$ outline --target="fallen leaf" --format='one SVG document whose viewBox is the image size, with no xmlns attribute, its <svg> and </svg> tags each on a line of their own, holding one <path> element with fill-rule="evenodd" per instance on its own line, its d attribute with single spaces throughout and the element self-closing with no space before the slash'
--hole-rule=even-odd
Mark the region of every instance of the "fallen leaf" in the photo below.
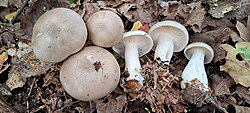
<svg viewBox="0 0 250 113">
<path fill-rule="evenodd" d="M 132 3 L 125 3 L 121 4 L 118 8 L 118 12 L 126 17 L 128 21 L 133 22 L 139 21 L 143 23 L 151 23 L 152 21 L 152 20 L 156 19 L 159 14 L 158 8 L 156 4 L 150 5 L 144 3 L 146 2 L 140 2 L 140 0 L 136 1 L 138 2 Z M 143 4 L 145 5 L 142 5 Z"/>
<path fill-rule="evenodd" d="M 125 105 L 127 103 L 127 99 L 126 95 L 119 95 L 121 96 L 113 97 L 109 96 L 108 98 L 108 102 L 106 103 L 101 102 L 103 101 L 99 101 L 96 106 L 97 112 L 100 113 L 122 113 L 122 109 Z"/>
<path fill-rule="evenodd" d="M 8 79 L 5 84 L 9 87 L 11 91 L 16 88 L 22 87 L 25 83 L 26 82 L 26 78 L 21 75 L 20 72 L 14 71 L 16 72 L 11 73 Z"/>
<path fill-rule="evenodd" d="M 5 19 L 7 19 L 10 23 L 11 21 L 15 16 L 17 13 L 18 12 L 12 12 L 12 13 L 5 15 Z"/>
<path fill-rule="evenodd" d="M 145 24 L 138 29 L 141 30 L 145 32 L 148 32 L 149 30 L 149 24 Z"/>
<path fill-rule="evenodd" d="M 84 2 L 83 4 L 84 10 L 85 8 L 84 20 L 87 21 L 90 16 L 96 12 L 100 10 L 100 7 L 98 7 L 98 3 L 88 3 Z"/>
<path fill-rule="evenodd" d="M 215 74 L 212 78 L 212 84 L 211 82 L 212 86 L 213 94 L 216 96 L 222 95 L 226 94 L 229 95 L 231 94 L 230 89 L 229 89 L 231 85 L 235 84 L 234 80 L 230 77 L 229 76 L 223 77 L 216 74 L 216 76 Z"/>
<path fill-rule="evenodd" d="M 133 26 L 130 31 L 138 30 L 139 28 L 143 26 L 141 22 L 140 21 L 136 21 L 133 25 Z"/>
<path fill-rule="evenodd" d="M 250 70 L 250 59 L 247 57 L 249 57 L 250 49 L 250 42 L 237 42 L 235 46 L 236 48 L 233 47 L 227 44 L 222 44 L 221 46 L 226 52 L 227 50 L 227 55 L 225 58 L 227 63 L 221 66 L 220 65 L 220 70 L 229 73 L 229 74 L 235 81 L 235 82 L 240 84 L 246 87 L 249 87 L 250 85 L 250 74 L 249 76 Z M 236 57 L 238 53 L 243 53 L 245 57 L 242 58 L 242 61 L 238 60 Z"/>
<path fill-rule="evenodd" d="M 177 10 L 179 7 L 181 3 L 179 0 L 179 2 L 177 1 L 168 1 L 166 2 L 164 1 L 160 3 L 160 7 L 161 6 L 163 11 L 160 13 L 164 16 L 166 16 L 165 19 L 175 19 L 176 15 L 177 17 L 177 11 L 179 10 Z"/>
<path fill-rule="evenodd" d="M 7 52 L 3 52 L 0 56 L 0 66 L 5 62 L 8 60 L 8 56 Z"/>
<path fill-rule="evenodd" d="M 240 0 L 219 0 L 221 1 L 216 0 L 216 2 L 208 2 L 210 6 L 210 8 L 209 13 L 215 18 L 220 18 L 224 17 L 224 14 L 229 13 L 227 12 L 233 11 L 241 7 L 241 5 Z"/>
<path fill-rule="evenodd" d="M 8 0 L 1 0 L 0 3 L 0 7 L 8 7 Z"/>
<path fill-rule="evenodd" d="M 250 92 L 249 88 L 248 88 L 241 86 L 237 86 L 236 89 L 237 90 L 233 93 L 236 94 L 246 102 L 249 104 L 250 104 Z"/>
<path fill-rule="evenodd" d="M 201 2 L 199 2 L 195 3 L 189 4 L 190 8 L 191 6 L 193 10 L 192 10 L 190 15 L 186 23 L 187 24 L 192 26 L 191 28 L 196 32 L 201 32 L 201 27 L 204 20 L 204 19 L 206 12 L 204 8 L 202 7 Z"/>
<path fill-rule="evenodd" d="M 250 41 L 250 16 L 248 16 L 248 18 L 247 27 L 244 26 L 244 24 L 238 21 L 237 22 L 236 27 L 240 34 L 240 37 L 245 41 Z"/>
<path fill-rule="evenodd" d="M 7 51 L 8 55 L 10 55 L 12 58 L 15 54 L 16 56 L 16 48 L 9 48 Z"/>
<path fill-rule="evenodd" d="M 123 3 L 125 4 L 123 4 L 119 7 L 118 8 L 118 12 L 119 12 L 123 15 L 128 19 L 130 19 L 128 20 L 132 19 L 133 15 L 132 14 L 128 12 L 132 7 L 135 7 L 135 4 Z"/>
<path fill-rule="evenodd" d="M 40 16 L 48 10 L 51 9 L 52 5 L 53 4 L 51 0 L 35 0 L 34 2 L 33 0 L 32 7 L 28 7 L 28 8 L 25 12 L 23 16 L 21 16 L 21 23 L 20 30 L 21 28 L 23 33 L 24 32 L 29 35 L 31 36 L 32 34 L 32 30 L 33 26 Z"/>
</svg>

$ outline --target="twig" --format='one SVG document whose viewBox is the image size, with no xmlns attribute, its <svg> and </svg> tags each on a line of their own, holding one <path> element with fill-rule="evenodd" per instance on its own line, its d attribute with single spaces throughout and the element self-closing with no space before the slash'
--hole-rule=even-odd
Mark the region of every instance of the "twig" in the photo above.
<svg viewBox="0 0 250 113">
<path fill-rule="evenodd" d="M 24 4 L 22 6 L 18 11 L 14 18 L 11 20 L 11 23 L 14 23 L 17 19 L 23 10 L 27 5 L 30 0 L 26 0 Z"/>
<path fill-rule="evenodd" d="M 33 88 L 34 84 L 36 80 L 36 78 L 34 78 L 31 85 L 29 92 L 27 96 L 27 100 L 28 100 L 29 97 Z M 29 101 L 27 101 L 27 107 L 28 112 L 29 110 Z"/>
<path fill-rule="evenodd" d="M 222 107 L 213 100 L 210 100 L 212 101 L 208 101 L 215 106 L 218 110 L 224 113 L 228 113 L 226 109 Z"/>
<path fill-rule="evenodd" d="M 7 70 L 10 65 L 11 64 L 9 64 L 5 65 L 5 66 L 1 71 L 0 69 L 0 74 L 4 72 L 6 70 Z M 1 64 L 0 66 L 1 68 Z"/>
</svg>

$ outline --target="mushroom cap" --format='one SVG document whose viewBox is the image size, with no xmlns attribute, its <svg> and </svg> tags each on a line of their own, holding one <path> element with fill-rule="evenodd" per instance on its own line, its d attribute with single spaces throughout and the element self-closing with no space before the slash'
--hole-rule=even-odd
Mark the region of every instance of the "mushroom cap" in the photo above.
<svg viewBox="0 0 250 113">
<path fill-rule="evenodd" d="M 192 43 L 185 47 L 187 48 L 184 49 L 184 53 L 186 57 L 186 58 L 190 60 L 190 57 L 191 59 L 193 52 L 196 50 L 194 49 L 199 49 L 203 50 L 205 54 L 204 63 L 206 64 L 211 62 L 214 56 L 214 52 L 212 48 L 207 44 L 202 42 L 195 42 L 193 43 Z"/>
<path fill-rule="evenodd" d="M 149 52 L 152 48 L 153 44 L 153 42 L 151 38 L 146 32 L 137 30 L 135 31 L 131 31 L 124 33 L 122 38 L 123 38 L 118 44 L 112 47 L 112 48 L 115 52 L 119 54 L 124 58 L 125 56 L 125 45 L 129 43 L 135 43 L 137 45 L 138 49 L 138 53 L 140 57 L 144 55 Z"/>
<path fill-rule="evenodd" d="M 113 91 L 117 86 L 119 81 L 120 75 L 120 68 L 116 60 L 112 54 L 106 50 L 100 47 L 94 46 L 89 46 L 87 47 L 86 47 L 78 53 L 71 56 L 66 60 L 64 62 L 60 71 L 60 80 L 62 84 L 62 85 L 68 94 L 77 99 L 84 101 L 88 101 L 98 99 L 103 97 L 107 95 Z"/>
<path fill-rule="evenodd" d="M 155 50 L 158 43 L 158 39 L 161 38 L 171 38 L 174 42 L 174 52 L 178 52 L 183 50 L 188 43 L 189 37 L 188 31 L 186 29 L 183 25 L 177 22 L 168 20 L 170 21 L 162 21 L 155 24 L 150 28 L 148 34 L 152 37 L 154 44 L 153 48 L 151 49 Z"/>
<path fill-rule="evenodd" d="M 44 61 L 51 62 L 59 62 L 65 59 L 70 55 L 77 52 L 78 51 L 83 47 L 86 41 L 87 37 L 87 31 L 86 26 L 84 22 L 80 16 L 75 12 L 72 10 L 65 8 L 56 8 L 49 11 L 48 11 L 41 16 L 39 18 L 36 22 L 33 28 L 32 41 L 33 50 L 37 58 Z"/>
<path fill-rule="evenodd" d="M 93 14 L 88 20 L 86 24 L 87 24 L 87 26 L 89 34 L 89 38 L 95 45 L 103 47 L 111 47 L 120 42 L 121 41 L 124 30 L 124 26 L 122 21 L 120 17 L 115 13 L 111 11 L 103 10 L 104 11 L 99 11 Z"/>
</svg>

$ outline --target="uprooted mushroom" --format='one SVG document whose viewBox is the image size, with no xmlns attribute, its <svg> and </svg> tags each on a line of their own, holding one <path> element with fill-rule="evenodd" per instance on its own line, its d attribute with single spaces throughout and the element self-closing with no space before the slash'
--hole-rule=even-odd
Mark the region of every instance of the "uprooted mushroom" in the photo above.
<svg viewBox="0 0 250 113">
<path fill-rule="evenodd" d="M 208 45 L 202 42 L 196 42 L 191 44 L 190 44 L 185 48 L 184 53 L 187 59 L 188 58 L 190 60 L 189 62 L 183 71 L 181 76 L 183 80 L 181 83 L 181 86 L 183 89 L 186 88 L 186 85 L 192 85 L 192 82 L 190 81 L 197 80 L 200 82 L 199 88 L 204 91 L 208 91 L 208 81 L 207 76 L 204 65 L 211 62 L 214 56 L 214 52 L 212 48 Z"/>
<path fill-rule="evenodd" d="M 163 22 L 159 22 L 152 26 L 149 30 L 149 34 L 152 38 L 154 42 L 154 45 L 152 49 L 155 50 L 154 59 L 158 58 L 162 61 L 167 64 L 169 64 L 170 61 L 174 52 L 179 52 L 183 50 L 188 43 L 189 37 L 189 36 L 188 32 L 184 26 L 177 22 L 173 21 L 161 21 Z"/>
<path fill-rule="evenodd" d="M 113 50 L 119 54 L 124 58 L 125 58 L 125 64 L 127 75 L 122 78 L 122 82 L 121 86 L 123 87 L 126 92 L 134 92 L 138 91 L 142 88 L 144 79 L 142 75 L 141 74 L 141 65 L 139 60 L 139 56 L 140 57 L 144 55 L 150 51 L 153 45 L 153 42 L 150 36 L 146 33 L 142 31 L 131 31 L 123 34 L 123 38 L 121 42 L 114 46 L 113 45 Z"/>
</svg>

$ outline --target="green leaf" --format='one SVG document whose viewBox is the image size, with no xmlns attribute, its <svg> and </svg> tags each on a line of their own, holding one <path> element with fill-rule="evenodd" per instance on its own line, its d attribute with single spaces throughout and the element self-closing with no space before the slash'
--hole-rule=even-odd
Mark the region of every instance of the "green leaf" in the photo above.
<svg viewBox="0 0 250 113">
<path fill-rule="evenodd" d="M 250 60 L 250 42 L 241 42 L 236 44 L 236 49 L 239 53 L 243 53 L 245 57 L 246 60 Z"/>
<path fill-rule="evenodd" d="M 235 81 L 235 82 L 240 84 L 246 87 L 249 87 L 250 85 L 250 42 L 239 42 L 234 46 L 237 48 L 235 48 L 230 45 L 226 44 L 222 44 L 221 46 L 226 52 L 227 50 L 227 56 L 225 57 L 226 61 L 226 62 L 224 65 L 220 66 L 220 70 L 229 73 L 229 74 Z M 236 57 L 236 56 L 239 52 L 240 53 L 244 54 L 244 57 L 242 61 L 238 60 Z"/>
</svg>

